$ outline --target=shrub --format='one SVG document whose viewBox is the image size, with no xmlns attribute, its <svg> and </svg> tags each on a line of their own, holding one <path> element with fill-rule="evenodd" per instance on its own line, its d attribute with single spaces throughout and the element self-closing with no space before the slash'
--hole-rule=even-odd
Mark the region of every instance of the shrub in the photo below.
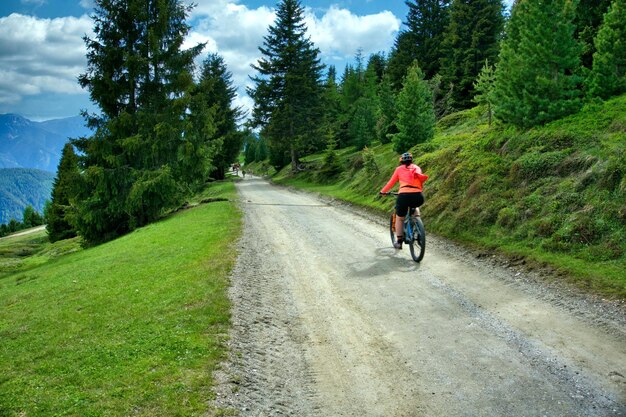
<svg viewBox="0 0 626 417">
<path fill-rule="evenodd" d="M 523 155 L 511 166 L 511 173 L 513 177 L 521 181 L 532 181 L 547 176 L 558 175 L 558 167 L 567 155 L 562 151 L 542 152 L 534 151 Z"/>
<path fill-rule="evenodd" d="M 497 216 L 496 223 L 498 225 L 510 229 L 512 229 L 519 220 L 519 216 L 518 212 L 515 208 L 511 207 L 505 207 L 500 209 Z"/>
<path fill-rule="evenodd" d="M 561 226 L 562 222 L 561 217 L 557 215 L 553 215 L 551 216 L 539 218 L 536 222 L 533 223 L 533 227 L 535 231 L 537 236 L 545 238 L 551 237 Z"/>
<path fill-rule="evenodd" d="M 341 161 L 335 149 L 336 143 L 331 140 L 328 145 L 323 157 L 323 161 L 321 166 L 318 172 L 316 173 L 316 177 L 322 182 L 336 177 L 342 172 L 342 168 Z"/>
<path fill-rule="evenodd" d="M 368 175 L 379 175 L 380 171 L 375 159 L 375 155 L 373 151 L 367 147 L 365 147 L 362 152 L 362 158 L 365 171 Z"/>
<path fill-rule="evenodd" d="M 611 156 L 608 160 L 606 166 L 602 175 L 599 182 L 602 187 L 608 190 L 612 191 L 617 189 L 625 176 L 626 168 L 626 156 L 621 155 L 621 157 Z"/>
</svg>

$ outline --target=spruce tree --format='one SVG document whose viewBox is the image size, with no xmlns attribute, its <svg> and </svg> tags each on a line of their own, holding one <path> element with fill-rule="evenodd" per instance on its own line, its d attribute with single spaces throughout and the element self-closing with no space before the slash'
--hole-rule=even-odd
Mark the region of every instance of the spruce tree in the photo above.
<svg viewBox="0 0 626 417">
<path fill-rule="evenodd" d="M 24 209 L 23 214 L 22 227 L 24 229 L 42 225 L 43 223 L 43 218 L 30 204 Z"/>
<path fill-rule="evenodd" d="M 242 110 L 233 105 L 236 94 L 236 90 L 232 82 L 232 75 L 227 69 L 222 57 L 218 54 L 209 54 L 203 63 L 199 85 L 196 93 L 208 108 L 212 109 L 215 131 L 205 138 L 214 145 L 216 151 L 212 158 L 214 168 L 210 174 L 214 179 L 224 179 L 227 169 L 236 159 L 242 147 L 243 135 L 237 129 L 237 122 L 242 116 Z"/>
<path fill-rule="evenodd" d="M 321 130 L 322 134 L 327 140 L 330 139 L 338 143 L 340 142 L 339 136 L 341 119 L 341 98 L 336 79 L 336 70 L 334 66 L 329 66 L 326 80 L 323 87 L 322 97 L 323 109 L 323 116 Z"/>
<path fill-rule="evenodd" d="M 395 122 L 397 114 L 396 102 L 396 98 L 392 88 L 392 84 L 389 77 L 385 76 L 379 86 L 378 93 L 378 106 L 377 111 L 376 136 L 381 143 L 385 144 L 390 142 L 393 135 L 397 133 L 397 130 Z"/>
<path fill-rule="evenodd" d="M 255 157 L 255 161 L 259 161 L 260 162 L 265 161 L 268 157 L 268 150 L 267 146 L 266 141 L 263 136 L 260 136 L 256 147 Z"/>
<path fill-rule="evenodd" d="M 397 99 L 398 109 L 397 127 L 399 132 L 393 138 L 393 149 L 399 153 L 405 152 L 415 145 L 429 140 L 434 136 L 435 120 L 433 105 L 432 93 L 427 83 L 424 79 L 424 75 L 418 65 L 415 63 L 410 68 L 404 82 L 403 88 Z"/>
<path fill-rule="evenodd" d="M 338 137 L 338 147 L 355 146 L 360 149 L 369 144 L 376 136 L 376 113 L 378 105 L 378 98 L 377 94 L 381 61 L 379 53 L 371 56 L 367 68 L 363 64 L 363 58 L 361 51 L 357 51 L 355 67 L 347 64 L 340 88 L 341 105 L 340 130 Z"/>
<path fill-rule="evenodd" d="M 182 44 L 190 27 L 184 22 L 189 9 L 177 0 L 97 0 L 93 17 L 95 38 L 84 37 L 87 47 L 87 72 L 79 77 L 80 86 L 88 89 L 92 101 L 100 107 L 101 115 L 86 115 L 90 126 L 97 129 L 92 138 L 81 138 L 73 142 L 80 152 L 80 161 L 84 176 L 77 200 L 77 229 L 88 242 L 97 242 L 109 239 L 156 219 L 163 211 L 178 204 L 189 187 L 185 179 L 187 166 L 180 164 L 181 156 L 185 155 L 190 145 L 184 132 L 189 129 L 187 110 L 189 103 L 189 91 L 193 84 L 192 72 L 193 60 L 200 52 L 203 44 L 182 51 Z"/>
<path fill-rule="evenodd" d="M 63 149 L 56 176 L 53 185 L 50 203 L 45 211 L 47 226 L 48 238 L 52 242 L 76 236 L 76 229 L 72 224 L 75 219 L 75 214 L 72 207 L 76 202 L 77 193 L 81 178 L 78 165 L 78 158 L 71 143 L 66 143 Z"/>
<path fill-rule="evenodd" d="M 453 83 L 444 84 L 443 77 L 439 74 L 437 74 L 428 81 L 430 87 L 433 94 L 433 105 L 436 119 L 439 120 L 454 110 L 451 105 L 452 99 L 451 99 L 454 88 Z"/>
<path fill-rule="evenodd" d="M 595 45 L 596 51 L 593 55 L 593 64 L 591 73 L 587 81 L 589 96 L 606 98 L 626 92 L 626 0 L 613 0 L 595 39 Z"/>
<path fill-rule="evenodd" d="M 322 117 L 321 98 L 322 91 L 321 74 L 323 67 L 319 58 L 319 51 L 306 36 L 307 29 L 304 20 L 304 10 L 298 0 L 281 0 L 277 9 L 275 23 L 269 27 L 269 34 L 264 39 L 263 46 L 259 48 L 263 56 L 253 68 L 258 71 L 258 75 L 251 78 L 255 85 L 247 91 L 255 103 L 252 118 L 253 125 L 259 126 L 263 135 L 267 138 L 273 164 L 278 167 L 287 162 L 291 162 L 292 170 L 296 170 L 300 156 L 321 149 L 324 145 L 320 140 L 319 129 Z"/>
<path fill-rule="evenodd" d="M 474 94 L 473 85 L 485 61 L 496 62 L 500 38 L 504 25 L 503 5 L 501 0 L 477 0 L 469 2 L 462 0 L 453 0 L 450 6 L 450 21 L 444 37 L 442 48 L 444 55 L 441 60 L 441 71 L 443 85 L 453 85 L 452 101 L 448 104 L 457 110 L 471 107 Z"/>
<path fill-rule="evenodd" d="M 431 78 L 440 70 L 440 60 L 443 55 L 442 45 L 445 32 L 449 19 L 449 6 L 450 0 L 406 0 L 406 4 L 409 9 L 406 22 L 407 30 L 399 33 L 390 56 L 389 73 L 393 85 L 399 89 L 408 69 L 416 59 L 427 80 Z"/>
<path fill-rule="evenodd" d="M 582 46 L 581 64 L 587 69 L 591 69 L 592 65 L 593 55 L 596 50 L 594 43 L 597 33 L 603 21 L 603 17 L 611 4 L 611 0 L 578 0 L 574 22 L 576 27 L 575 36 Z"/>
<path fill-rule="evenodd" d="M 360 150 L 369 145 L 374 138 L 376 134 L 375 130 L 376 126 L 376 106 L 374 101 L 368 97 L 362 97 L 355 103 L 354 108 L 350 122 L 349 129 L 351 140 L 351 144 Z"/>
<path fill-rule="evenodd" d="M 502 120 L 524 128 L 530 127 L 563 117 L 578 110 L 581 104 L 579 86 L 581 79 L 577 74 L 580 67 L 579 56 L 581 48 L 573 36 L 575 27 L 572 22 L 575 3 L 569 0 L 556 0 L 548 2 L 542 2 L 538 0 L 526 0 L 516 3 L 506 30 L 506 37 L 502 44 L 496 71 L 494 115 Z"/>
<path fill-rule="evenodd" d="M 393 88 L 394 92 L 399 92 L 402 88 L 402 83 L 406 74 L 407 70 L 415 59 L 416 54 L 413 37 L 411 33 L 407 31 L 400 31 L 397 36 L 394 42 L 394 45 L 390 53 L 389 60 L 386 71 L 390 83 Z"/>
<path fill-rule="evenodd" d="M 252 163 L 256 161 L 256 152 L 258 145 L 256 141 L 253 137 L 249 136 L 246 140 L 244 154 L 244 160 L 246 165 Z"/>
<path fill-rule="evenodd" d="M 373 75 L 376 86 L 381 82 L 386 71 L 387 62 L 384 53 L 380 52 L 378 53 L 370 54 L 366 68 L 366 73 Z"/>
<path fill-rule="evenodd" d="M 494 94 L 495 75 L 494 68 L 487 59 L 474 85 L 474 89 L 476 93 L 473 99 L 474 102 L 480 105 L 484 105 L 486 107 L 488 118 L 488 124 L 491 125 L 492 121 L 493 106 L 495 101 Z"/>
</svg>

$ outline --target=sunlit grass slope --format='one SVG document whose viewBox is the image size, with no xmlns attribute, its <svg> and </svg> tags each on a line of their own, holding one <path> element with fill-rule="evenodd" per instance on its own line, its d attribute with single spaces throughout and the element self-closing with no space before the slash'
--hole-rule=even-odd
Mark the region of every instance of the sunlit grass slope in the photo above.
<svg viewBox="0 0 626 417">
<path fill-rule="evenodd" d="M 103 245 L 20 267 L 14 272 L 6 271 L 0 277 L 0 416 L 42 415 L 111 416 L 182 416 L 201 415 L 207 411 L 213 370 L 225 354 L 224 340 L 229 320 L 229 303 L 226 295 L 227 277 L 236 256 L 232 243 L 239 230 L 239 216 L 232 202 L 225 201 L 200 205 L 174 214 L 163 220 Z M 233 183 L 223 183 L 206 192 L 204 197 L 234 197 Z"/>
<path fill-rule="evenodd" d="M 411 149 L 417 162 L 430 177 L 425 189 L 424 219 L 428 230 L 456 240 L 516 256 L 523 256 L 534 264 L 551 266 L 577 285 L 606 296 L 626 298 L 626 163 L 626 95 L 604 103 L 587 105 L 580 113 L 538 128 L 522 131 L 497 125 L 489 126 L 479 108 L 453 114 L 439 121 L 434 139 Z M 382 199 L 376 194 L 388 179 L 396 165 L 397 157 L 389 145 L 374 144 L 371 148 L 374 154 L 377 167 L 366 166 L 362 153 L 351 149 L 340 150 L 341 173 L 331 178 L 320 176 L 323 155 L 315 155 L 306 159 L 310 169 L 294 176 L 286 169 L 274 176 L 277 182 L 302 187 L 365 206 L 388 210 L 394 205 L 392 199 Z"/>
</svg>

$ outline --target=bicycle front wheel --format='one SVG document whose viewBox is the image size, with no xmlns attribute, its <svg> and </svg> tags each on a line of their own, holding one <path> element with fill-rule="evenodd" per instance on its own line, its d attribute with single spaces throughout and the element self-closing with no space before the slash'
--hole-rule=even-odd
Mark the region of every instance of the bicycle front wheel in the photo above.
<svg viewBox="0 0 626 417">
<path fill-rule="evenodd" d="M 411 220 L 412 224 L 412 237 L 409 244 L 411 254 L 412 258 L 415 262 L 419 262 L 423 259 L 425 251 L 426 237 L 425 229 L 422 222 L 420 218 L 416 218 Z"/>
<path fill-rule="evenodd" d="M 395 213 L 392 213 L 390 217 L 390 229 L 389 227 L 390 232 L 390 236 L 392 245 L 394 244 L 396 240 L 395 239 L 396 235 L 395 230 L 395 222 L 396 218 L 395 217 Z"/>
</svg>

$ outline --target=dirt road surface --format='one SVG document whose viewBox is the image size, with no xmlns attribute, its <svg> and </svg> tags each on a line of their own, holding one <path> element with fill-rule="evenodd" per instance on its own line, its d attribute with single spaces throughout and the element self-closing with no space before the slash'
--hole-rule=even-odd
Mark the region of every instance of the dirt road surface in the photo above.
<svg viewBox="0 0 626 417">
<path fill-rule="evenodd" d="M 228 415 L 259 416 L 626 416 L 626 330 L 623 306 L 587 300 L 535 283 L 527 272 L 501 266 L 430 235 L 422 264 L 412 262 L 407 248 L 397 252 L 391 246 L 385 220 L 299 192 L 276 187 L 259 178 L 248 178 L 238 184 L 246 225 L 239 245 L 240 255 L 232 277 L 230 296 L 233 303 L 230 358 L 219 372 L 216 405 Z"/>
<path fill-rule="evenodd" d="M 45 225 L 41 225 L 33 228 L 28 229 L 0 238 L 1 239 L 8 239 L 12 238 L 26 235 L 38 232 L 42 230 L 45 230 L 46 226 Z"/>
</svg>

